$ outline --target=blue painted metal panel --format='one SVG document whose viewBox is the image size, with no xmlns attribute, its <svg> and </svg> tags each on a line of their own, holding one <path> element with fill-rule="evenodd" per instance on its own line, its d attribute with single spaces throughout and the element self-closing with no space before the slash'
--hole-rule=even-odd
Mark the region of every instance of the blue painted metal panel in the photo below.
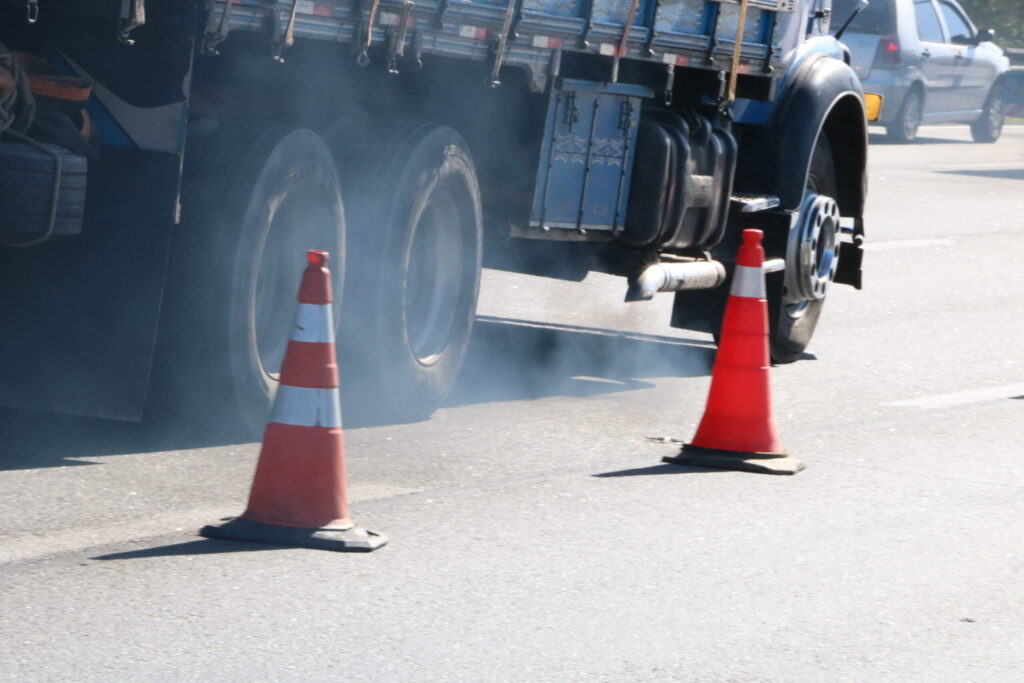
<svg viewBox="0 0 1024 683">
<path fill-rule="evenodd" d="M 553 50 L 580 50 L 610 56 L 617 53 L 633 0 L 417 0 L 411 8 L 412 25 L 406 35 L 405 54 L 420 53 L 475 59 L 489 58 L 484 47 L 494 48 L 510 4 L 515 11 L 515 34 L 510 38 L 504 62 L 511 66 L 528 66 L 537 80 L 545 68 L 536 62 L 552 59 Z M 641 0 L 630 28 L 626 52 L 621 56 L 633 59 L 654 59 L 675 65 L 718 69 L 727 68 L 736 38 L 739 4 L 725 0 Z M 369 3 L 359 0 L 298 0 L 293 30 L 295 37 L 354 42 L 364 35 L 369 17 Z M 774 0 L 752 0 L 742 37 L 744 73 L 767 73 L 766 60 L 774 64 L 782 57 L 777 45 L 772 47 L 774 18 L 779 3 Z M 269 23 L 272 35 L 283 36 L 289 23 L 294 0 L 235 0 L 228 24 L 229 30 L 266 31 Z M 395 36 L 395 22 L 402 10 L 405 0 L 381 0 L 372 31 L 372 50 L 388 49 Z M 215 0 L 208 31 L 217 35 L 225 6 L 223 0 Z"/>
<path fill-rule="evenodd" d="M 530 224 L 535 227 L 560 229 L 613 230 L 620 228 L 624 222 L 642 97 L 651 97 L 654 93 L 645 87 L 617 84 L 613 85 L 566 79 L 552 88 Z"/>
</svg>

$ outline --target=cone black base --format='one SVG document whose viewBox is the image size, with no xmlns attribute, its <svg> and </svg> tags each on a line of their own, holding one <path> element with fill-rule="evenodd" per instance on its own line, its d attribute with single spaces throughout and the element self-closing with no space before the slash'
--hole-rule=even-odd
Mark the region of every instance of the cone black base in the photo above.
<svg viewBox="0 0 1024 683">
<path fill-rule="evenodd" d="M 202 528 L 198 534 L 208 538 L 243 541 L 289 547 L 304 547 L 345 552 L 370 552 L 386 544 L 388 539 L 381 534 L 357 527 L 344 530 L 316 528 L 297 528 L 259 523 L 240 518 L 237 518 L 220 525 L 209 525 Z"/>
<path fill-rule="evenodd" d="M 779 475 L 792 475 L 801 471 L 806 467 L 803 463 L 785 453 L 744 452 L 698 447 L 686 443 L 677 456 L 664 457 L 661 461 L 672 464 Z"/>
</svg>

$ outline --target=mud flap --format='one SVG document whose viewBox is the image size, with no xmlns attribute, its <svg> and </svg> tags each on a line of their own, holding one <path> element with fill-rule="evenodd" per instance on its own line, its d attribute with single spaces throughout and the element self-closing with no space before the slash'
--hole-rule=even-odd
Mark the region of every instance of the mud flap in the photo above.
<svg viewBox="0 0 1024 683">
<path fill-rule="evenodd" d="M 26 249 L 0 249 L 0 405 L 95 417 L 132 420 L 141 419 L 145 403 L 176 208 L 180 161 L 177 155 L 104 147 L 101 160 L 91 167 L 88 180 L 86 218 L 81 235 Z"/>
<path fill-rule="evenodd" d="M 856 218 L 852 234 L 852 241 L 844 241 L 839 251 L 839 262 L 834 281 L 835 283 L 851 285 L 858 290 L 862 289 L 862 273 L 864 230 L 863 218 Z"/>
</svg>

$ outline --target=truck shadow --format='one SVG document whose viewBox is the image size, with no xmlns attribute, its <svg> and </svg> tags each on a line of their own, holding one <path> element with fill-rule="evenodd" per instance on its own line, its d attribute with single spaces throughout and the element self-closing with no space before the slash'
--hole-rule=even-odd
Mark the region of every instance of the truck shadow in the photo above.
<svg viewBox="0 0 1024 683">
<path fill-rule="evenodd" d="M 443 407 L 560 396 L 588 397 L 651 387 L 645 378 L 702 376 L 709 373 L 715 351 L 713 343 L 689 339 L 489 317 L 480 317 L 460 379 Z M 91 465 L 97 463 L 79 460 L 100 456 L 150 453 L 155 457 L 181 450 L 252 442 L 260 439 L 229 419 L 216 419 L 220 406 L 210 406 L 211 418 L 201 425 L 169 414 L 161 418 L 150 416 L 138 424 L 0 408 L 0 470 Z M 343 415 L 346 429 L 397 424 L 406 421 L 392 415 L 363 414 L 347 404 Z"/>
<path fill-rule="evenodd" d="M 648 378 L 704 376 L 710 372 L 715 352 L 715 344 L 692 339 L 618 331 L 609 329 L 532 322 L 514 319 L 480 316 L 477 321 L 474 336 L 460 379 L 444 405 L 453 406 L 498 401 L 520 400 L 559 396 L 586 397 L 649 387 Z"/>
</svg>

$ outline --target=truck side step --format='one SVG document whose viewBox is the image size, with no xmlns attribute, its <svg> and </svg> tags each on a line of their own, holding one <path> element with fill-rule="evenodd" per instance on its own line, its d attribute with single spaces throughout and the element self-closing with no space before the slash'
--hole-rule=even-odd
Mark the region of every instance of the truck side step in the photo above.
<svg viewBox="0 0 1024 683">
<path fill-rule="evenodd" d="M 780 198 L 773 195 L 745 194 L 746 193 L 733 193 L 730 197 L 731 209 L 733 212 L 744 213 L 756 213 L 766 211 L 780 207 Z"/>
</svg>

